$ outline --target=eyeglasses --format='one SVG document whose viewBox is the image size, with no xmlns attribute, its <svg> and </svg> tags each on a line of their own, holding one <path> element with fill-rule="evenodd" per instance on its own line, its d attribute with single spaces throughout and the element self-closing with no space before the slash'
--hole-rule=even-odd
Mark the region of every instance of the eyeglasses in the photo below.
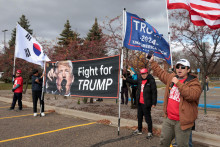
<svg viewBox="0 0 220 147">
<path fill-rule="evenodd" d="M 176 64 L 176 69 L 179 69 L 181 66 L 181 69 L 185 69 L 186 67 L 187 66 L 177 65 Z"/>
</svg>

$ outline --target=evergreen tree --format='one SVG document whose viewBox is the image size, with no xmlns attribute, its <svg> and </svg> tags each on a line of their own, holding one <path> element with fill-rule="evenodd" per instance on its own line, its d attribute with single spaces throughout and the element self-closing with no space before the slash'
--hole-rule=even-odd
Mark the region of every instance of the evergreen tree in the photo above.
<svg viewBox="0 0 220 147">
<path fill-rule="evenodd" d="M 95 22 L 92 27 L 89 31 L 89 34 L 88 32 L 86 40 L 90 41 L 95 40 L 100 40 L 102 37 L 103 36 L 102 31 L 99 27 L 98 25 L 97 18 L 95 18 Z"/>
<path fill-rule="evenodd" d="M 28 32 L 32 35 L 33 34 L 33 30 L 28 28 L 30 27 L 28 19 L 26 19 L 25 15 L 22 15 L 18 23 L 19 23 L 21 27 L 22 27 Z M 9 46 L 11 47 L 15 46 L 16 32 L 16 28 L 14 28 L 11 35 L 11 39 L 9 41 Z"/>
<path fill-rule="evenodd" d="M 75 41 L 79 40 L 78 35 L 79 37 L 79 34 L 71 30 L 71 26 L 69 22 L 69 21 L 68 19 L 65 25 L 64 24 L 64 29 L 60 35 L 61 37 L 57 39 L 59 40 L 58 44 L 60 45 L 67 46 L 71 41 Z"/>
<path fill-rule="evenodd" d="M 87 57 L 90 58 L 94 58 L 101 57 L 105 56 L 106 52 L 105 45 L 106 42 L 104 38 L 103 37 L 102 29 L 100 29 L 98 23 L 97 18 L 95 18 L 95 22 L 87 35 L 86 40 L 84 43 L 85 48 L 85 52 L 87 52 Z M 90 103 L 93 103 L 93 98 L 90 98 Z M 84 101 L 87 101 L 87 98 L 84 98 Z"/>
<path fill-rule="evenodd" d="M 88 54 L 88 58 L 94 58 L 101 57 L 105 56 L 107 52 L 106 47 L 106 37 L 103 35 L 102 30 L 99 26 L 98 23 L 97 18 L 95 18 L 95 22 L 92 27 L 89 31 L 86 38 L 85 39 L 84 44 L 84 48 L 87 52 Z"/>
</svg>

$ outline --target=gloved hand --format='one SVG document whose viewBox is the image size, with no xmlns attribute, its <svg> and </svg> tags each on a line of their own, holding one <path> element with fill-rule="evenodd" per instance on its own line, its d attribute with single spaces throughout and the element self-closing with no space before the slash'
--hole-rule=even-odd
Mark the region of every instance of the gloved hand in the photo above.
<svg viewBox="0 0 220 147">
<path fill-rule="evenodd" d="M 16 90 L 13 88 L 12 91 L 13 92 Z"/>
</svg>

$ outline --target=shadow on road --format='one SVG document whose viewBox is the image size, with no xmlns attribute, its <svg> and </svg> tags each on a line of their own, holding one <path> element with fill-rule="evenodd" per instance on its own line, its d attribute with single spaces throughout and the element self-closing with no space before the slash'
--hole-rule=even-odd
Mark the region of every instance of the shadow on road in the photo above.
<svg viewBox="0 0 220 147">
<path fill-rule="evenodd" d="M 111 143 L 124 140 L 128 139 L 134 136 L 134 135 L 131 134 L 131 135 L 120 137 L 121 138 L 112 139 L 100 142 L 91 146 L 92 147 L 98 147 Z"/>
</svg>

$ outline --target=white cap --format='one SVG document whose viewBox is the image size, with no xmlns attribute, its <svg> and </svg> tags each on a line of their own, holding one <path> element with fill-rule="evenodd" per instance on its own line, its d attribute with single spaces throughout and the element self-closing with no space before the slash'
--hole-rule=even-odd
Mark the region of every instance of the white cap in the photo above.
<svg viewBox="0 0 220 147">
<path fill-rule="evenodd" d="M 190 64 L 188 60 L 184 59 L 179 59 L 181 60 L 177 61 L 176 65 L 180 64 L 186 66 L 190 67 Z"/>
</svg>

